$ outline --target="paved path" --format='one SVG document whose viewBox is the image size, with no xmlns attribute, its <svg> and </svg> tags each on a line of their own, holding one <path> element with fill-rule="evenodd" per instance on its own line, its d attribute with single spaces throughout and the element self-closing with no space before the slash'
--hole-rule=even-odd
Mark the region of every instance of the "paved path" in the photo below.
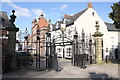
<svg viewBox="0 0 120 80">
<path fill-rule="evenodd" d="M 70 61 L 70 60 L 61 59 L 60 58 L 59 63 L 63 69 L 59 72 L 51 71 L 38 71 L 31 69 L 33 70 L 22 70 L 18 71 L 5 74 L 3 74 L 3 77 L 6 78 L 118 78 L 118 65 L 116 64 L 112 64 L 96 65 L 97 64 L 89 65 L 88 66 L 86 69 L 82 69 L 77 67 L 71 66 Z"/>
</svg>

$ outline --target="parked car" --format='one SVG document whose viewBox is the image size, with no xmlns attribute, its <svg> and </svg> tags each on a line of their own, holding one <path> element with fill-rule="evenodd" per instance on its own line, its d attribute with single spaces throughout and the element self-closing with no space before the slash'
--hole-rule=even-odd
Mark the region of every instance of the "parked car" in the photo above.
<svg viewBox="0 0 120 80">
<path fill-rule="evenodd" d="M 19 65 L 23 65 L 27 64 L 32 65 L 32 64 L 34 61 L 34 59 L 32 55 L 28 52 L 16 52 L 16 56 L 17 60 L 16 60 Z"/>
</svg>

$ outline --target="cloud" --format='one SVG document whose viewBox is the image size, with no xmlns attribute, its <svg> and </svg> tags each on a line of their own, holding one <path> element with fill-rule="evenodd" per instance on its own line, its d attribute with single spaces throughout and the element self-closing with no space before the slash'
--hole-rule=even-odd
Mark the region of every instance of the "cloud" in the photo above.
<svg viewBox="0 0 120 80">
<path fill-rule="evenodd" d="M 15 9 L 16 12 L 15 13 L 18 17 L 21 16 L 27 17 L 31 17 L 33 14 L 31 13 L 34 13 L 37 17 L 41 15 L 42 12 L 44 15 L 45 16 L 46 15 L 43 10 L 39 9 L 33 9 L 31 10 L 27 8 L 25 8 L 18 6 L 15 4 L 10 0 L 2 0 L 2 2 L 8 2 L 8 3 L 11 7 Z"/>
<path fill-rule="evenodd" d="M 35 19 L 39 19 L 37 18 L 42 14 L 45 16 L 46 15 L 43 10 L 39 9 L 32 9 L 31 11 L 36 15 L 35 18 Z"/>
<path fill-rule="evenodd" d="M 43 10 L 39 9 L 32 9 L 32 12 L 38 16 L 42 15 L 40 14 L 43 13 L 44 17 L 46 15 Z"/>
<path fill-rule="evenodd" d="M 29 10 L 25 8 L 20 8 L 22 9 L 16 10 L 16 15 L 21 16 L 29 17 L 32 16 Z"/>
<path fill-rule="evenodd" d="M 61 6 L 60 9 L 63 10 L 69 7 L 67 6 L 69 5 L 65 4 Z"/>
<path fill-rule="evenodd" d="M 9 0 L 1 0 L 1 2 L 12 2 Z"/>
<path fill-rule="evenodd" d="M 11 7 L 15 8 L 15 12 L 16 10 L 15 14 L 18 16 L 23 16 L 28 17 L 32 16 L 31 13 L 31 11 L 29 9 L 18 6 L 15 4 L 10 0 L 2 0 L 2 2 L 8 2 L 8 3 Z"/>
</svg>

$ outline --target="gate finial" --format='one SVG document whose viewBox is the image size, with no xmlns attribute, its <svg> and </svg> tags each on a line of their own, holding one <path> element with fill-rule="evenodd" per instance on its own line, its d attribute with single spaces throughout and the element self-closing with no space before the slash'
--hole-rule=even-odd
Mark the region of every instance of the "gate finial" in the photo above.
<svg viewBox="0 0 120 80">
<path fill-rule="evenodd" d="M 93 34 L 94 38 L 96 36 L 103 36 L 103 35 L 100 31 L 99 33 L 99 28 L 100 26 L 98 24 L 99 21 L 96 21 L 96 26 L 95 24 L 96 30 L 95 34 Z"/>
<path fill-rule="evenodd" d="M 92 37 L 91 34 L 92 33 L 89 34 L 90 38 Z"/>
<path fill-rule="evenodd" d="M 83 27 L 82 30 L 82 37 L 85 37 L 85 33 Z"/>
<path fill-rule="evenodd" d="M 10 21 L 11 25 L 15 26 L 14 21 L 15 23 L 16 16 L 14 15 L 15 11 L 16 10 L 12 10 L 12 15 L 10 17 Z"/>
<path fill-rule="evenodd" d="M 76 27 L 76 25 L 74 30 L 75 34 L 78 34 Z"/>
</svg>

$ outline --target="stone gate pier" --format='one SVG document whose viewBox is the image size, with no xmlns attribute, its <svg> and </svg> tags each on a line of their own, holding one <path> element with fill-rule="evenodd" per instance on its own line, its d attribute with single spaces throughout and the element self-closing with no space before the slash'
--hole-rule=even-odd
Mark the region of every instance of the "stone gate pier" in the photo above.
<svg viewBox="0 0 120 80">
<path fill-rule="evenodd" d="M 16 70 L 16 64 L 15 57 L 16 59 L 15 54 L 16 40 L 16 32 L 19 31 L 19 28 L 16 28 L 15 24 L 14 24 L 16 16 L 14 15 L 15 11 L 13 9 L 12 12 L 13 13 L 10 17 L 10 21 L 9 19 L 10 23 L 10 25 L 6 28 L 8 32 L 8 39 L 7 43 L 7 47 L 6 51 L 7 49 L 6 53 L 4 53 L 5 58 L 4 59 L 3 66 L 4 64 L 3 68 L 4 66 L 3 72 L 8 72 L 14 70 Z"/>
<path fill-rule="evenodd" d="M 102 62 L 102 44 L 103 38 L 102 37 L 103 35 L 100 31 L 99 33 L 99 28 L 98 21 L 96 21 L 96 25 L 95 28 L 96 26 L 96 31 L 93 35 L 95 42 L 95 50 L 96 54 L 95 52 L 96 56 L 96 61 L 98 64 Z"/>
</svg>

